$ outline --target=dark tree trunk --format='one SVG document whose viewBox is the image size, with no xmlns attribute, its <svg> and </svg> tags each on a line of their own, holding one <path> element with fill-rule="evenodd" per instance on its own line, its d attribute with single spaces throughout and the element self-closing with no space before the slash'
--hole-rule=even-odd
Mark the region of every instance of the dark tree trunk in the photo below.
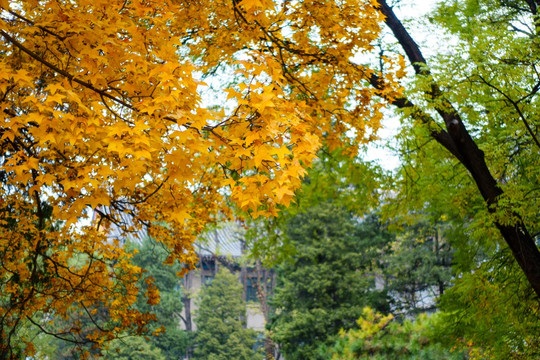
<svg viewBox="0 0 540 360">
<path fill-rule="evenodd" d="M 451 103 L 447 101 L 438 86 L 433 82 L 428 93 L 429 96 L 442 102 L 443 106 L 438 107 L 438 113 L 445 123 L 446 131 L 441 129 L 432 130 L 432 137 L 454 155 L 467 169 L 476 183 L 477 187 L 485 201 L 489 211 L 493 213 L 497 211 L 498 201 L 503 192 L 499 185 L 492 175 L 486 163 L 483 151 L 479 149 L 477 145 L 466 128 L 460 116 Z M 515 220 L 512 225 L 506 225 L 495 219 L 494 223 L 511 250 L 514 257 L 526 276 L 536 295 L 540 297 L 540 252 L 524 223 L 517 214 L 510 214 Z M 401 45 L 418 75 L 430 75 L 426 62 L 419 48 L 385 0 L 379 0 L 380 10 L 385 17 L 385 22 Z M 404 108 L 416 108 L 406 97 L 393 101 L 394 105 Z M 417 109 L 412 114 L 424 122 L 433 122 L 430 116 Z M 380 79 L 374 78 L 370 82 L 376 86 L 380 86 Z"/>
<path fill-rule="evenodd" d="M 184 292 L 182 298 L 183 305 L 185 310 L 184 325 L 187 332 L 193 332 L 192 326 L 191 305 L 191 300 L 190 296 L 192 287 L 192 273 L 188 272 L 184 277 Z"/>
<path fill-rule="evenodd" d="M 192 272 L 188 272 L 184 277 L 184 287 L 182 299 L 183 304 L 184 308 L 184 315 L 185 315 L 182 319 L 184 323 L 185 329 L 188 334 L 191 335 L 193 331 L 192 321 L 191 306 L 191 300 L 190 296 L 192 287 L 192 279 L 193 275 Z M 191 359 L 193 351 L 193 347 L 190 342 L 186 348 L 185 357 L 187 360 Z"/>
<path fill-rule="evenodd" d="M 257 284 L 257 295 L 259 300 L 261 304 L 261 309 L 266 323 L 268 324 L 270 319 L 270 310 L 269 306 L 268 301 L 270 295 L 268 292 L 268 284 L 269 276 L 273 276 L 273 272 L 267 269 L 263 269 L 261 262 L 257 258 L 256 262 Z M 276 351 L 277 353 L 276 345 L 268 335 L 264 339 L 264 343 L 263 343 L 266 359 L 270 360 L 274 360 L 276 357 Z"/>
</svg>

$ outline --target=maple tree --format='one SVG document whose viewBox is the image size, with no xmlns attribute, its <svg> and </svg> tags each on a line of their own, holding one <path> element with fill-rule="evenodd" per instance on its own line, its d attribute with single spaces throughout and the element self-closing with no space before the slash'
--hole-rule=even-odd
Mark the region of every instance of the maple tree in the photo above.
<svg viewBox="0 0 540 360">
<path fill-rule="evenodd" d="M 381 16 L 371 1 L 344 2 L 200 1 L 55 0 L 43 1 L 1 0 L 0 5 L 0 149 L 1 193 L 0 254 L 2 258 L 0 322 L 1 353 L 8 358 L 33 352 L 32 343 L 17 330 L 29 323 L 46 333 L 70 341 L 93 342 L 97 349 L 127 327 L 140 332 L 152 318 L 133 309 L 142 269 L 130 263 L 130 255 L 120 244 L 121 238 L 144 227 L 152 237 L 170 248 L 169 264 L 176 260 L 192 268 L 196 258 L 191 243 L 206 224 L 229 214 L 231 205 L 255 217 L 276 214 L 280 206 L 287 206 L 323 140 L 333 148 L 370 141 L 378 127 L 384 102 L 370 100 L 378 94 L 390 99 L 400 94 L 395 82 L 400 72 L 400 59 L 387 59 L 385 75 L 351 60 L 356 54 L 368 52 L 380 29 Z M 220 108 L 206 106 L 200 97 L 206 86 L 201 77 L 225 67 L 235 70 L 235 81 L 221 90 L 228 94 L 227 104 Z M 91 333 L 82 332 L 76 323 L 64 332 L 55 332 L 46 319 L 52 313 L 59 317 L 83 316 L 96 325 Z M 148 303 L 157 303 L 160 295 L 155 287 L 147 286 Z M 389 86 L 369 87 L 368 78 L 377 75 Z M 95 210 L 96 220 L 90 226 L 79 221 Z M 114 239 L 106 237 L 112 225 L 121 230 Z M 107 310 L 101 320 L 95 304 Z M 355 136 L 344 136 L 349 129 Z"/>
</svg>

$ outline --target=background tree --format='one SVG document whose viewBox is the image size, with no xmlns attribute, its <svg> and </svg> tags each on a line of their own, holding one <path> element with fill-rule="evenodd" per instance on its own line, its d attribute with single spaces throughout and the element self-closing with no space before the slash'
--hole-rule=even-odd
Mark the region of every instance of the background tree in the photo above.
<svg viewBox="0 0 540 360">
<path fill-rule="evenodd" d="M 246 245 L 249 257 L 258 260 L 266 267 L 271 268 L 289 260 L 295 252 L 295 246 L 285 234 L 289 221 L 298 214 L 305 212 L 323 203 L 330 202 L 351 212 L 359 214 L 369 213 L 380 205 L 381 196 L 380 185 L 392 178 L 376 164 L 363 161 L 359 158 L 352 157 L 342 149 L 331 151 L 325 146 L 318 153 L 318 158 L 314 160 L 312 166 L 306 173 L 296 197 L 289 207 L 282 209 L 276 217 L 260 218 L 253 221 L 246 221 L 247 228 L 246 235 Z M 376 236 L 377 230 L 373 228 L 374 232 L 372 235 Z"/>
<path fill-rule="evenodd" d="M 128 337 L 126 338 L 121 338 L 113 340 L 108 347 L 104 355 L 106 359 L 123 360 L 141 359 L 142 360 L 154 360 L 177 359 L 175 358 L 171 358 L 163 355 L 160 349 L 144 339 L 144 337 Z"/>
<path fill-rule="evenodd" d="M 160 300 L 158 304 L 149 304 L 145 296 L 139 296 L 135 305 L 139 312 L 155 314 L 155 321 L 147 327 L 151 336 L 147 337 L 149 343 L 158 348 L 163 356 L 168 359 L 175 359 L 184 357 L 189 341 L 189 334 L 180 328 L 181 320 L 181 314 L 183 306 L 182 299 L 182 291 L 180 285 L 180 280 L 177 274 L 181 272 L 181 265 L 177 263 L 170 265 L 163 263 L 167 260 L 168 252 L 162 245 L 150 238 L 144 238 L 140 244 L 134 243 L 130 246 L 134 251 L 133 264 L 140 267 L 144 270 L 144 274 L 139 283 L 139 289 L 147 291 L 148 283 L 146 279 L 152 279 L 151 285 L 156 287 L 159 292 Z"/>
<path fill-rule="evenodd" d="M 406 313 L 410 314 L 436 310 L 439 299 L 452 284 L 453 274 L 451 267 L 453 256 L 453 252 L 445 236 L 444 223 L 430 224 L 420 214 L 412 224 L 395 230 L 396 239 L 391 245 L 391 250 L 382 255 L 383 271 L 386 282 L 385 286 L 391 298 L 393 311 Z"/>
<path fill-rule="evenodd" d="M 211 284 L 201 290 L 199 306 L 195 320 L 197 327 L 197 332 L 194 339 L 195 343 L 194 359 L 209 360 L 255 360 L 264 358 L 261 353 L 254 350 L 257 335 L 255 331 L 245 328 L 241 320 L 245 318 L 246 306 L 242 298 L 242 287 L 237 277 L 221 267 L 219 272 L 213 279 Z"/>
<path fill-rule="evenodd" d="M 270 324 L 272 337 L 279 346 L 286 359 L 312 360 L 327 358 L 319 353 L 319 347 L 331 346 L 339 329 L 353 328 L 365 305 L 371 305 L 384 312 L 388 310 L 387 294 L 376 290 L 374 275 L 380 249 L 386 247 L 392 237 L 379 227 L 376 234 L 372 233 L 376 218 L 369 218 L 363 223 L 350 212 L 331 203 L 324 203 L 296 216 L 288 223 L 287 234 L 297 251 L 290 262 L 286 262 L 279 267 L 275 295 L 272 302 L 275 311 L 275 315 Z"/>
</svg>

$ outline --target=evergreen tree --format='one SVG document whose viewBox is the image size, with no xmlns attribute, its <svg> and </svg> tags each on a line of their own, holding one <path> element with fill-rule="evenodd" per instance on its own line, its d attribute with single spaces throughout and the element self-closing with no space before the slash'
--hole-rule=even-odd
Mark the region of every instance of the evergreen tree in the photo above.
<svg viewBox="0 0 540 360">
<path fill-rule="evenodd" d="M 199 307 L 195 320 L 197 331 L 195 338 L 196 347 L 194 353 L 194 359 L 207 360 L 253 360 L 262 359 L 262 355 L 253 351 L 256 340 L 256 334 L 253 330 L 244 328 L 244 324 L 241 319 L 245 318 L 246 305 L 242 298 L 242 288 L 236 276 L 225 270 L 220 270 L 208 287 L 201 289 Z"/>
<path fill-rule="evenodd" d="M 158 304 L 150 305 L 145 297 L 139 296 L 136 305 L 138 311 L 156 314 L 156 322 L 148 326 L 153 335 L 147 338 L 150 343 L 159 349 L 166 359 L 175 359 L 183 357 L 189 340 L 189 335 L 180 328 L 182 304 L 182 297 L 177 274 L 181 269 L 178 263 L 170 265 L 164 264 L 168 254 L 164 247 L 150 238 L 145 238 L 141 244 L 132 244 L 136 250 L 132 262 L 146 271 L 139 283 L 139 288 L 147 293 L 149 284 L 146 279 L 153 279 L 151 283 L 159 290 L 160 299 Z"/>
<path fill-rule="evenodd" d="M 452 276 L 451 264 L 454 253 L 445 237 L 444 224 L 431 224 L 424 217 L 396 233 L 396 240 L 392 245 L 392 250 L 381 259 L 384 263 L 385 285 L 392 299 L 393 310 L 411 314 L 435 310 L 439 298 L 451 284 Z"/>
<path fill-rule="evenodd" d="M 278 283 L 273 301 L 276 313 L 270 325 L 274 342 L 281 344 L 281 349 L 287 360 L 311 360 L 327 358 L 321 350 L 333 343 L 340 329 L 348 329 L 354 327 L 365 306 L 370 305 L 382 311 L 388 311 L 388 304 L 385 294 L 375 289 L 374 275 L 380 250 L 390 242 L 391 236 L 383 231 L 373 215 L 362 222 L 347 211 L 330 203 L 324 203 L 294 217 L 290 222 L 288 228 L 288 235 L 297 252 L 291 262 L 283 264 L 278 270 Z"/>
</svg>

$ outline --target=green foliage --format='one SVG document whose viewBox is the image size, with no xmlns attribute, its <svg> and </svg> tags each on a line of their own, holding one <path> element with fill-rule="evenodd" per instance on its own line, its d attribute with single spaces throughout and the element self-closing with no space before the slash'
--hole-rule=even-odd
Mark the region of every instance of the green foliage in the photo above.
<svg viewBox="0 0 540 360">
<path fill-rule="evenodd" d="M 402 164 L 392 182 L 386 184 L 387 191 L 393 192 L 393 198 L 382 205 L 383 219 L 391 224 L 391 229 L 404 235 L 420 225 L 431 231 L 442 225 L 443 237 L 453 248 L 453 264 L 458 272 L 468 272 L 475 267 L 476 262 L 484 260 L 488 254 L 499 246 L 501 238 L 491 221 L 490 216 L 481 197 L 466 170 L 460 166 L 436 143 L 430 137 L 425 128 L 418 124 L 409 124 L 404 126 L 399 137 Z"/>
<path fill-rule="evenodd" d="M 392 315 L 384 316 L 369 308 L 365 308 L 362 315 L 357 322 L 359 328 L 340 332 L 340 337 L 333 349 L 332 360 L 352 360 L 357 359 L 386 360 L 459 360 L 467 358 L 462 351 L 453 351 L 437 341 L 437 335 L 434 331 L 442 319 L 439 314 L 428 316 L 424 314 L 420 315 L 413 321 L 406 320 L 401 323 L 395 320 Z"/>
<path fill-rule="evenodd" d="M 538 18 L 531 7 L 534 2 L 485 0 L 457 0 L 441 2 L 430 18 L 433 25 L 444 31 L 450 40 L 446 42 L 450 48 L 430 59 L 430 68 L 446 99 L 453 103 L 477 144 L 483 151 L 490 170 L 504 192 L 494 212 L 490 214 L 478 192 L 477 186 L 462 166 L 430 138 L 430 128 L 422 124 L 405 122 L 398 140 L 403 164 L 392 186 L 396 194 L 395 201 L 386 205 L 384 213 L 390 218 L 397 216 L 401 222 L 410 214 L 429 214 L 430 224 L 444 223 L 444 237 L 454 249 L 453 265 L 456 276 L 455 285 L 444 294 L 441 304 L 445 319 L 438 331 L 457 346 L 468 344 L 471 358 L 485 359 L 538 358 L 538 299 L 534 296 L 493 223 L 510 224 L 519 216 L 536 239 L 540 233 L 538 218 L 540 203 L 540 146 L 538 142 L 540 98 L 539 94 L 540 36 Z M 420 95 L 431 82 L 421 79 L 407 89 L 410 97 L 433 113 L 442 105 Z"/>
<path fill-rule="evenodd" d="M 397 193 L 395 201 L 384 206 L 384 213 L 388 221 L 392 221 L 399 226 L 398 232 L 405 230 L 398 238 L 397 246 L 406 238 L 407 228 L 421 221 L 442 227 L 444 238 L 452 247 L 452 262 L 455 278 L 454 285 L 446 290 L 439 305 L 444 314 L 445 320 L 438 329 L 440 336 L 448 342 L 448 346 L 470 347 L 470 356 L 474 359 L 533 359 L 538 357 L 538 344 L 539 305 L 521 271 L 508 253 L 499 233 L 493 225 L 493 216 L 489 214 L 474 185 L 464 170 L 457 166 L 433 143 L 424 143 L 421 133 L 410 131 L 403 140 L 409 148 L 403 155 L 404 163 L 396 185 Z M 415 257 L 414 247 L 406 246 L 404 251 L 396 251 L 387 259 L 394 262 L 394 269 L 386 268 L 411 284 L 422 278 L 424 271 L 411 275 L 407 281 L 407 272 Z M 535 213 L 535 201 L 522 203 L 529 211 L 529 217 Z M 429 252 L 422 256 L 422 264 L 430 263 Z M 435 277 L 428 277 L 421 281 L 434 281 Z M 510 181 L 527 181 L 516 177 Z M 535 225 L 530 227 L 533 232 L 538 231 Z"/>
<path fill-rule="evenodd" d="M 304 180 L 298 201 L 286 210 L 292 216 L 304 212 L 312 207 L 325 202 L 330 201 L 355 213 L 367 213 L 379 205 L 380 197 L 379 189 L 381 181 L 385 180 L 385 174 L 379 166 L 353 157 L 344 150 L 337 150 L 330 152 L 326 149 L 319 151 L 318 158 L 313 164 Z"/>
<path fill-rule="evenodd" d="M 188 334 L 180 328 L 180 316 L 183 305 L 177 272 L 181 271 L 181 266 L 177 263 L 170 265 L 164 263 L 167 258 L 168 254 L 164 247 L 150 238 L 145 238 L 141 244 L 134 244 L 130 245 L 136 250 L 133 256 L 133 264 L 141 267 L 145 272 L 139 283 L 139 288 L 143 290 L 137 299 L 136 307 L 139 311 L 153 313 L 156 317 L 156 322 L 148 326 L 149 342 L 160 350 L 165 358 L 174 359 L 184 356 L 186 347 L 189 340 Z M 159 304 L 151 305 L 142 294 L 147 290 L 148 284 L 145 280 L 149 278 L 153 279 L 152 284 L 159 290 L 160 298 Z"/>
<path fill-rule="evenodd" d="M 195 320 L 197 331 L 195 338 L 196 347 L 194 353 L 194 359 L 207 360 L 253 360 L 262 359 L 262 354 L 254 351 L 254 347 L 256 340 L 256 334 L 253 330 L 244 328 L 241 319 L 245 317 L 246 307 L 245 303 L 242 299 L 242 288 L 236 276 L 225 270 L 221 269 L 209 285 L 201 290 L 199 306 Z"/>
<path fill-rule="evenodd" d="M 35 353 L 32 359 L 54 359 L 59 357 L 55 356 L 58 352 L 58 342 L 54 341 L 51 341 L 52 337 L 41 332 L 35 327 L 30 324 L 25 324 L 18 333 L 16 338 L 17 344 L 12 351 L 14 352 L 10 355 L 15 359 L 25 359 L 24 351 L 28 344 L 24 341 L 30 341 L 32 342 Z M 43 320 L 43 314 L 34 314 L 34 319 L 38 319 Z M 7 354 L 1 354 L 7 356 Z"/>
<path fill-rule="evenodd" d="M 465 274 L 456 280 L 456 284 L 443 296 L 441 306 L 445 311 L 443 326 L 439 329 L 442 337 L 467 343 L 472 349 L 474 359 L 535 359 L 540 358 L 540 303 L 530 288 L 523 274 L 507 250 L 500 253 L 498 257 L 483 263 L 472 273 Z"/>
<path fill-rule="evenodd" d="M 458 41 L 454 49 L 455 56 L 444 55 L 437 58 L 435 70 L 451 99 L 466 116 L 469 125 L 476 135 L 476 140 L 484 152 L 491 170 L 499 181 L 505 193 L 495 217 L 503 223 L 512 222 L 516 213 L 520 216 L 533 234 L 538 233 L 538 210 L 540 206 L 540 144 L 538 134 L 540 127 L 540 107 L 538 67 L 540 63 L 540 29 L 537 16 L 527 2 L 487 0 L 462 0 L 441 3 L 431 20 Z"/>
<path fill-rule="evenodd" d="M 276 313 L 270 325 L 272 339 L 278 344 L 287 360 L 312 360 L 324 358 L 318 348 L 330 345 L 340 329 L 353 327 L 364 306 L 369 305 L 384 311 L 388 306 L 385 294 L 375 290 L 374 273 L 380 252 L 392 239 L 380 226 L 375 217 L 367 217 L 363 223 L 350 212 L 339 206 L 327 202 L 294 217 L 289 223 L 287 233 L 296 250 L 296 254 L 290 262 L 286 262 L 278 268 L 278 281 L 272 301 Z"/>
<path fill-rule="evenodd" d="M 383 257 L 386 288 L 392 297 L 393 310 L 410 314 L 432 310 L 436 305 L 436 299 L 451 285 L 452 275 L 451 265 L 453 252 L 446 238 L 445 230 L 446 226 L 442 223 L 433 225 L 426 219 L 419 216 L 414 224 L 405 226 L 398 232 L 396 239 L 392 244 L 391 250 Z"/>
<path fill-rule="evenodd" d="M 126 338 L 113 340 L 104 354 L 106 359 L 117 360 L 161 360 L 170 359 L 162 354 L 161 350 L 147 341 L 142 337 L 128 337 Z"/>
<path fill-rule="evenodd" d="M 500 183 L 504 193 L 494 214 L 486 216 L 485 211 L 478 216 L 474 214 L 470 235 L 482 246 L 476 250 L 489 255 L 472 266 L 473 271 L 464 273 L 444 298 L 442 306 L 453 314 L 447 320 L 449 330 L 455 337 L 467 339 L 480 348 L 477 358 L 504 359 L 538 358 L 540 353 L 539 328 L 539 302 L 528 287 L 527 282 L 506 248 L 498 243 L 499 236 L 486 227 L 494 219 L 504 224 L 512 223 L 518 215 L 524 222 L 533 236 L 540 234 L 538 218 L 540 203 L 540 146 L 538 135 L 540 128 L 539 66 L 540 62 L 540 30 L 536 5 L 532 2 L 481 0 L 463 0 L 440 4 L 431 20 L 459 40 L 456 47 L 455 56 L 439 57 L 439 75 L 447 85 L 449 95 L 467 116 L 467 120 L 477 135 L 477 141 L 483 150 L 493 173 Z"/>
</svg>

